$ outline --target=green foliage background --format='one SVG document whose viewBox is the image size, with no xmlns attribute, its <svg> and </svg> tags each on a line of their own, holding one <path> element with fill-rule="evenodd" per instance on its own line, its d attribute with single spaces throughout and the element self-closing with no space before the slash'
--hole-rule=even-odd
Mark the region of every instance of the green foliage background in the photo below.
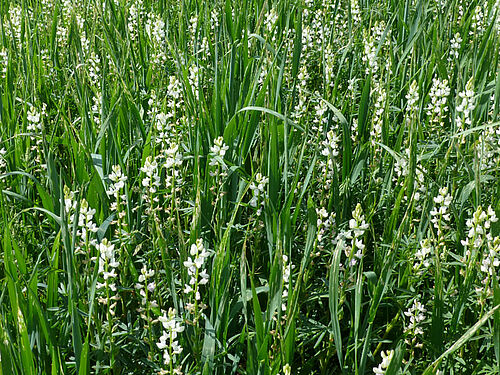
<svg viewBox="0 0 500 375">
<path fill-rule="evenodd" d="M 388 374 L 498 374 L 500 361 L 499 223 L 493 219 L 500 209 L 500 149 L 499 2 L 495 1 L 238 0 L 234 1 L 168 0 L 4 1 L 0 1 L 0 283 L 0 374 L 332 374 L 366 374 L 381 368 L 382 354 L 390 353 L 390 365 L 381 369 Z M 200 300 L 183 291 L 191 278 L 185 265 L 198 238 L 210 254 L 205 261 L 209 282 L 199 286 Z M 184 331 L 176 333 L 182 352 L 167 361 L 157 344 L 165 328 L 160 320 L 170 308 Z M 111 287 L 98 263 L 107 240 L 113 246 L 118 267 Z M 109 193 L 114 165 L 127 177 L 117 197 Z M 86 224 L 74 219 L 89 208 L 96 231 L 81 232 Z M 140 289 L 142 268 L 154 271 L 152 290 Z M 450 91 L 436 96 L 436 78 Z M 212 147 L 220 136 L 227 151 L 221 153 Z M 144 165 L 157 162 L 149 178 Z M 411 307 L 425 306 L 421 318 Z M 473 109 L 463 110 L 468 97 Z"/>
</svg>

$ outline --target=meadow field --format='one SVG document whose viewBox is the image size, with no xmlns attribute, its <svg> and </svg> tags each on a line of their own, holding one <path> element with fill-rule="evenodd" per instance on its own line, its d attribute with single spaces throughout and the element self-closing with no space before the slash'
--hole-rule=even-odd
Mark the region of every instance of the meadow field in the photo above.
<svg viewBox="0 0 500 375">
<path fill-rule="evenodd" d="M 0 0 L 0 375 L 175 375 L 223 375 L 500 374 L 500 0 Z"/>
</svg>

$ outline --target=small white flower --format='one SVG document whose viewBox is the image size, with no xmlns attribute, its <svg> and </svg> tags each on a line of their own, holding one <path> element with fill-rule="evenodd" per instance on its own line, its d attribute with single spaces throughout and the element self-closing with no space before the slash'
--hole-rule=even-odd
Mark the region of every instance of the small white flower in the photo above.
<svg viewBox="0 0 500 375">
<path fill-rule="evenodd" d="M 156 283 L 154 282 L 152 282 L 148 284 L 147 287 L 148 291 L 152 293 L 152 291 L 153 293 L 156 287 Z"/>
<path fill-rule="evenodd" d="M 373 372 L 376 374 L 385 374 L 386 370 L 389 366 L 394 354 L 394 350 L 388 350 L 386 355 L 385 351 L 381 351 L 382 361 L 379 365 L 378 367 L 373 368 Z"/>
<path fill-rule="evenodd" d="M 202 285 L 203 285 L 207 284 L 209 280 L 209 276 L 205 268 L 200 274 L 201 279 L 199 283 Z"/>
<path fill-rule="evenodd" d="M 226 152 L 229 148 L 224 142 L 222 135 L 214 140 L 214 144 L 210 149 L 211 152 L 213 156 L 219 156 L 222 160 L 224 157 Z"/>
<path fill-rule="evenodd" d="M 264 203 L 264 199 L 267 198 L 267 194 L 265 190 L 268 183 L 269 179 L 260 173 L 256 173 L 254 181 L 252 181 L 250 185 L 250 189 L 253 195 L 252 199 L 249 201 L 249 205 L 253 207 L 258 207 L 259 201 L 263 207 Z"/>
<path fill-rule="evenodd" d="M 418 103 L 419 99 L 418 86 L 416 80 L 413 80 L 410 86 L 408 94 L 406 95 L 407 103 L 407 110 L 410 112 L 415 111 L 417 108 L 416 104 Z"/>
</svg>

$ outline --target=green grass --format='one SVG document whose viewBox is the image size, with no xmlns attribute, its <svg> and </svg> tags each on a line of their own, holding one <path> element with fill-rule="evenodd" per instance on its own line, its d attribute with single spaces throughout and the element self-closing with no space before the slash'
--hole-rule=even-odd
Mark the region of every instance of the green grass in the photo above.
<svg viewBox="0 0 500 375">
<path fill-rule="evenodd" d="M 91 0 L 79 2 L 52 0 L 0 1 L 0 375 L 61 374 L 405 374 L 497 374 L 500 370 L 500 224 L 495 217 L 500 214 L 500 7 L 497 1 L 321 1 L 261 0 L 207 1 Z"/>
</svg>

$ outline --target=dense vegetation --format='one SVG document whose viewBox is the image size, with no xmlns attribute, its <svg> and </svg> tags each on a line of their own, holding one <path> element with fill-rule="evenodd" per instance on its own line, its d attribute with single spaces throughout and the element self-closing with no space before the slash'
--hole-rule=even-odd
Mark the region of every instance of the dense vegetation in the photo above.
<svg viewBox="0 0 500 375">
<path fill-rule="evenodd" d="M 0 0 L 0 375 L 89 374 L 498 374 L 500 363 L 500 224 L 496 218 L 500 213 L 500 5 L 498 1 L 428 0 L 212 0 Z"/>
</svg>

